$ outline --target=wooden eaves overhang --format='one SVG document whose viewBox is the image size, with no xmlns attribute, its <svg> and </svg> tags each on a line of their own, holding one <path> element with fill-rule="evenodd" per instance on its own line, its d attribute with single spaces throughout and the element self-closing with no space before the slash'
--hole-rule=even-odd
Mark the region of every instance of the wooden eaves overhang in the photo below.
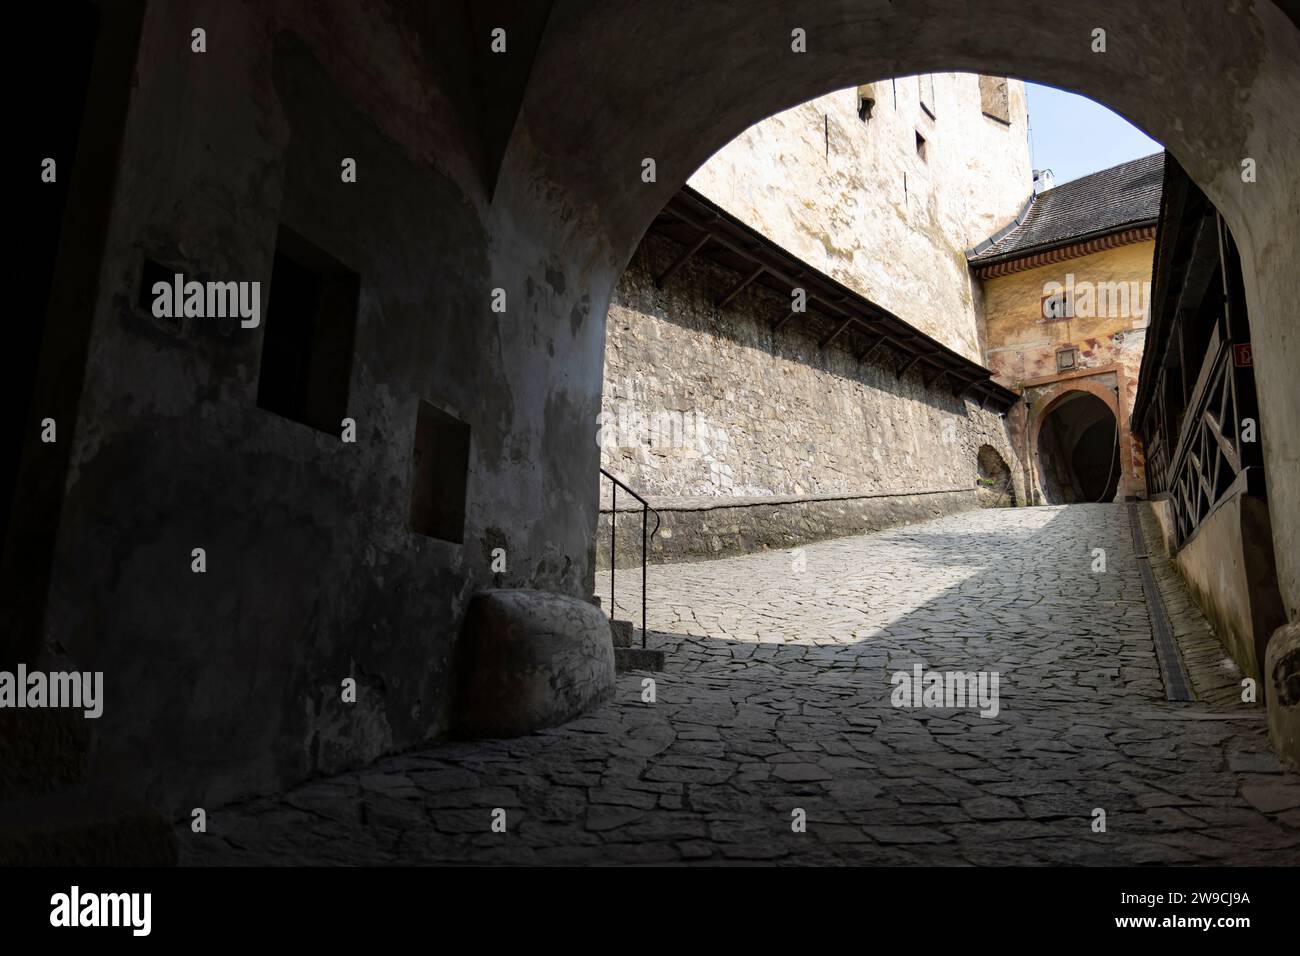
<svg viewBox="0 0 1300 956">
<path fill-rule="evenodd" d="M 1023 249 L 977 261 L 969 262 L 975 277 L 982 280 L 1013 274 L 1131 244 L 1154 240 L 1156 233 L 1156 220 L 1152 219 L 1127 225 L 1121 228 L 1112 228 L 1081 236 Z"/>
<path fill-rule="evenodd" d="M 682 247 L 679 256 L 654 280 L 660 288 L 693 256 L 699 255 L 738 275 L 736 282 L 714 303 L 720 309 L 750 285 L 757 284 L 780 293 L 793 302 L 795 288 L 806 292 L 806 311 L 789 310 L 771 321 L 774 331 L 793 321 L 815 328 L 822 348 L 847 338 L 855 343 L 854 354 L 862 362 L 883 346 L 894 354 L 894 372 L 899 379 L 914 367 L 921 368 L 926 388 L 942 385 L 956 398 L 968 397 L 1003 414 L 1021 399 L 1018 394 L 992 381 L 989 370 L 950 349 L 869 300 L 806 263 L 740 221 L 691 188 L 683 187 L 653 221 L 647 233 L 663 236 Z"/>
<path fill-rule="evenodd" d="M 1206 270 L 1218 262 L 1207 252 L 1208 242 L 1185 224 L 1200 222 L 1211 207 L 1192 187 L 1190 178 L 1173 157 L 1169 156 L 1166 161 L 1161 207 L 1153 263 L 1153 277 L 1144 347 L 1131 419 L 1148 438 L 1152 424 L 1146 421 L 1162 366 L 1179 368 L 1175 345 L 1176 315 L 1181 303 L 1172 293 L 1183 288 L 1193 267 L 1201 274 L 1192 285 L 1203 289 L 1208 277 Z"/>
</svg>

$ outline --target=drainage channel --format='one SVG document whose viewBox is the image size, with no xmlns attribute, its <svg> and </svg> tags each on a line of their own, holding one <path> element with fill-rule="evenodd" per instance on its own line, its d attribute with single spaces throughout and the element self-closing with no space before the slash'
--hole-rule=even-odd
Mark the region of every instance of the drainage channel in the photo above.
<svg viewBox="0 0 1300 956">
<path fill-rule="evenodd" d="M 1129 502 L 1129 516 L 1135 554 L 1153 630 L 1156 655 L 1165 688 L 1167 702 L 1192 702 L 1196 699 L 1179 650 L 1173 635 L 1162 599 L 1150 567 L 1150 562 L 1141 529 L 1137 503 Z"/>
</svg>

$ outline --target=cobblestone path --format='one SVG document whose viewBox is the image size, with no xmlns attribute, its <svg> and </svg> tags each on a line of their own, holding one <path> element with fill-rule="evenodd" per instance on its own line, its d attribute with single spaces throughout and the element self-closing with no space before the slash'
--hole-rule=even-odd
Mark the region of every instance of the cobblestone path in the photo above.
<svg viewBox="0 0 1300 956">
<path fill-rule="evenodd" d="M 1294 864 L 1300 861 L 1300 778 L 1282 772 L 1269 751 L 1262 708 L 1239 703 L 1239 676 L 1155 547 L 1149 515 L 1145 520 L 1153 566 L 1200 700 L 1188 705 L 1165 702 L 1125 505 L 973 511 L 885 532 L 723 560 L 650 568 L 650 644 L 668 649 L 666 672 L 621 674 L 616 699 L 566 726 L 520 739 L 454 744 L 392 757 L 356 773 L 311 782 L 283 796 L 214 810 L 203 836 L 178 826 L 183 860 L 190 863 L 645 863 L 770 861 L 805 864 Z M 891 675 L 919 664 L 928 670 L 999 672 L 998 715 L 983 718 L 975 708 L 908 709 L 891 706 Z M 1106 572 L 1093 572 L 1093 548 L 1106 549 Z M 505 810 L 506 833 L 491 832 L 495 808 Z M 655 680 L 655 703 L 642 702 L 645 678 Z M 1094 810 L 1105 810 L 1105 832 L 1094 832 Z M 798 809 L 806 815 L 806 832 L 794 832 Z"/>
</svg>

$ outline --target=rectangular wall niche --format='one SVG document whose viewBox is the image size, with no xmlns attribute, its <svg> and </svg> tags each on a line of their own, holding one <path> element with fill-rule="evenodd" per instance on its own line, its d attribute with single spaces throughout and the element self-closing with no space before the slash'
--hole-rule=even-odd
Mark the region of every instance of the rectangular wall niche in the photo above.
<svg viewBox="0 0 1300 956">
<path fill-rule="evenodd" d="M 467 424 L 425 401 L 419 402 L 413 457 L 413 486 L 411 508 L 411 528 L 419 534 L 456 543 L 463 542 L 467 480 L 469 463 L 470 429 Z"/>
<path fill-rule="evenodd" d="M 1011 125 L 1008 80 L 1004 77 L 999 77 L 980 75 L 979 84 L 981 99 L 981 109 L 984 115 L 1007 125 Z"/>
<path fill-rule="evenodd" d="M 185 270 L 169 268 L 150 258 L 146 257 L 143 262 L 137 306 L 148 315 L 153 316 L 154 295 L 152 290 L 158 282 L 166 282 L 169 286 L 173 284 L 175 274 Z M 180 325 L 179 314 L 172 317 L 158 320 L 176 326 Z"/>
<path fill-rule="evenodd" d="M 270 287 L 267 299 L 257 404 L 266 410 L 330 434 L 339 435 L 347 407 L 359 289 L 359 276 L 282 224 L 278 232 Z"/>
<path fill-rule="evenodd" d="M 934 88 L 934 75 L 922 75 L 918 77 L 919 100 L 921 107 L 931 119 L 936 119 Z"/>
</svg>

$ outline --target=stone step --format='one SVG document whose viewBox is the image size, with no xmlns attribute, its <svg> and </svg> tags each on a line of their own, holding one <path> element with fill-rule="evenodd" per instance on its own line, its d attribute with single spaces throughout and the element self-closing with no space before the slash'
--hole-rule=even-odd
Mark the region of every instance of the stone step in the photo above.
<svg viewBox="0 0 1300 956">
<path fill-rule="evenodd" d="M 663 671 L 665 663 L 665 656 L 663 650 L 635 647 L 625 647 L 615 646 L 614 650 L 615 658 L 615 668 L 616 672 L 639 671 Z"/>
<path fill-rule="evenodd" d="M 625 620 L 612 619 L 610 623 L 613 643 L 616 648 L 626 648 L 632 646 L 634 630 L 633 622 Z"/>
<path fill-rule="evenodd" d="M 176 839 L 171 825 L 154 809 L 131 801 L 93 793 L 67 791 L 31 799 L 0 803 L 0 866 L 47 866 L 176 865 L 178 855 Z"/>
</svg>

